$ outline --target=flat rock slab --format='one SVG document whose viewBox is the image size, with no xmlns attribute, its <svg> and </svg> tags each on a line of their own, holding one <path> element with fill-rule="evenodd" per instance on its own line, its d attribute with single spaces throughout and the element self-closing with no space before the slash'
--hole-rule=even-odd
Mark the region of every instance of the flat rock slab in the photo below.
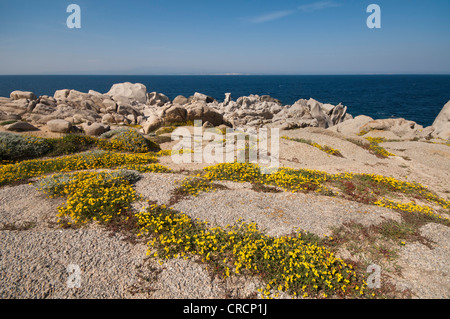
<svg viewBox="0 0 450 319">
<path fill-rule="evenodd" d="M 407 243 L 399 252 L 400 257 L 398 263 L 402 268 L 402 277 L 395 280 L 397 286 L 402 289 L 409 288 L 415 298 L 436 299 L 450 299 L 450 268 L 449 264 L 450 256 L 450 245 L 448 240 L 450 237 L 450 228 L 443 225 L 433 223 L 429 223 L 420 228 L 421 235 L 431 239 L 434 243 L 431 248 L 417 242 Z"/>
<path fill-rule="evenodd" d="M 240 218 L 247 222 L 256 222 L 260 228 L 270 235 L 274 236 L 287 235 L 299 228 L 306 231 L 314 233 L 320 236 L 331 235 L 333 227 L 338 227 L 344 223 L 353 221 L 365 225 L 377 224 L 387 219 L 401 221 L 401 216 L 397 213 L 385 208 L 362 204 L 337 198 L 299 193 L 262 193 L 247 189 L 218 190 L 210 193 L 201 193 L 198 197 L 185 199 L 175 204 L 173 208 L 187 214 L 191 217 L 207 221 L 213 225 L 223 226 L 232 225 Z"/>
<path fill-rule="evenodd" d="M 132 298 L 127 289 L 137 280 L 135 276 L 137 267 L 143 262 L 146 247 L 142 245 L 133 245 L 122 240 L 116 236 L 111 237 L 108 233 L 102 230 L 82 230 L 10 231 L 0 231 L 0 240 L 2 244 L 0 256 L 0 298 L 30 298 L 34 299 L 53 298 L 92 298 L 99 299 Z M 77 265 L 80 270 L 80 288 L 73 288 L 67 282 L 74 283 L 74 273 L 68 269 L 69 265 Z"/>
<path fill-rule="evenodd" d="M 172 197 L 172 193 L 178 185 L 179 182 L 186 178 L 186 175 L 178 174 L 154 173 L 145 173 L 141 179 L 137 182 L 135 188 L 138 193 L 144 196 L 146 200 L 152 201 L 156 201 L 160 205 L 164 204 L 168 205 Z"/>
<path fill-rule="evenodd" d="M 0 202 L 2 203 L 0 207 L 0 226 L 6 227 L 6 225 L 18 227 L 23 227 L 27 225 L 41 229 L 46 228 L 50 225 L 55 225 L 57 220 L 56 216 L 58 206 L 65 204 L 65 199 L 61 198 L 50 199 L 38 191 L 34 186 L 26 184 L 14 186 L 7 186 L 0 188 Z"/>
</svg>

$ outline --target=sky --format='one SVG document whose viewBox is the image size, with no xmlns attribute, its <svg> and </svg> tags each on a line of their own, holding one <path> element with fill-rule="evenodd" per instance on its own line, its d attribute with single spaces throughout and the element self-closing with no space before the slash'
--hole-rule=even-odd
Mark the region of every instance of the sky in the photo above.
<svg viewBox="0 0 450 319">
<path fill-rule="evenodd" d="M 0 75 L 21 74 L 214 74 L 450 74 L 450 0 L 444 0 L 272 0 L 74 0 L 0 0 Z M 380 6 L 381 28 L 369 28 L 366 21 L 371 14 L 366 8 L 373 3 Z M 67 18 L 73 13 L 66 10 L 71 3 L 80 6 L 81 28 L 67 28 Z"/>
</svg>

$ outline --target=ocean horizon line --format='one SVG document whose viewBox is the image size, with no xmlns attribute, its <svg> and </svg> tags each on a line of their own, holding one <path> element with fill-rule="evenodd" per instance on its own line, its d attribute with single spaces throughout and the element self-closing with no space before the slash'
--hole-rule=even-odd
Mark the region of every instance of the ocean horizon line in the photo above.
<svg viewBox="0 0 450 319">
<path fill-rule="evenodd" d="M 194 73 L 190 74 L 100 74 L 83 74 L 57 73 L 53 74 L 0 74 L 1 77 L 6 76 L 103 76 L 107 77 L 112 76 L 176 76 L 450 76 L 450 73 L 357 73 L 317 74 L 313 73 L 309 74 L 280 74 L 238 73 L 228 73 L 206 74 L 198 74 Z"/>
</svg>

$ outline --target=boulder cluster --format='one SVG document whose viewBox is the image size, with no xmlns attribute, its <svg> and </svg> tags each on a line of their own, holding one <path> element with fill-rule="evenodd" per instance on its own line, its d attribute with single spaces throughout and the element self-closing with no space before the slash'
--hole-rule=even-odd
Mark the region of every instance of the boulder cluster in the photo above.
<svg viewBox="0 0 450 319">
<path fill-rule="evenodd" d="M 301 99 L 290 105 L 284 105 L 278 100 L 266 95 L 253 95 L 240 97 L 234 102 L 230 93 L 226 93 L 224 101 L 219 103 L 216 99 L 198 92 L 189 97 L 178 96 L 171 101 L 166 95 L 156 92 L 148 93 L 145 85 L 138 83 L 115 83 L 107 93 L 101 93 L 91 90 L 87 93 L 69 89 L 57 90 L 53 96 L 37 96 L 31 92 L 17 91 L 11 92 L 10 98 L 0 98 L 0 121 L 14 121 L 5 128 L 12 131 L 27 131 L 37 129 L 36 126 L 46 125 L 50 131 L 61 133 L 83 131 L 88 135 L 99 135 L 109 130 L 111 125 L 140 125 L 143 134 L 148 134 L 163 126 L 200 120 L 208 127 L 224 125 L 235 128 L 246 128 L 277 127 L 283 129 L 291 129 L 309 127 L 329 128 L 338 132 L 358 134 L 362 131 L 382 130 L 391 132 L 392 136 L 412 138 L 419 137 L 435 137 L 446 139 L 450 138 L 450 102 L 446 105 L 432 126 L 425 128 L 414 122 L 401 119 L 374 120 L 366 116 L 353 117 L 347 113 L 347 107 L 341 104 L 335 105 L 321 103 L 313 99 Z"/>
</svg>

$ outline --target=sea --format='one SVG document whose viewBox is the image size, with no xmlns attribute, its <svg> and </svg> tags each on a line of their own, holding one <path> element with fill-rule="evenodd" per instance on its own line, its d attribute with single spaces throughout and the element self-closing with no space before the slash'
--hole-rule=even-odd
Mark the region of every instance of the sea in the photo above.
<svg viewBox="0 0 450 319">
<path fill-rule="evenodd" d="M 250 94 L 269 95 L 279 100 L 285 105 L 291 104 L 300 99 L 308 99 L 312 98 L 320 102 L 336 105 L 340 103 L 348 107 L 347 112 L 354 116 L 361 115 L 366 115 L 375 119 L 399 117 L 414 121 L 424 127 L 430 126 L 443 107 L 450 99 L 450 75 L 203 75 L 77 75 L 6 75 L 0 77 L 0 97 L 9 97 L 11 92 L 15 90 L 32 91 L 38 96 L 43 95 L 53 95 L 56 90 L 63 89 L 73 89 L 83 92 L 94 90 L 101 93 L 107 93 L 113 84 L 125 82 L 140 83 L 146 85 L 148 92 L 157 92 L 165 94 L 171 99 L 179 95 L 190 96 L 197 92 L 203 93 L 213 97 L 218 101 L 223 101 L 226 92 L 230 92 L 233 100 Z"/>
</svg>

